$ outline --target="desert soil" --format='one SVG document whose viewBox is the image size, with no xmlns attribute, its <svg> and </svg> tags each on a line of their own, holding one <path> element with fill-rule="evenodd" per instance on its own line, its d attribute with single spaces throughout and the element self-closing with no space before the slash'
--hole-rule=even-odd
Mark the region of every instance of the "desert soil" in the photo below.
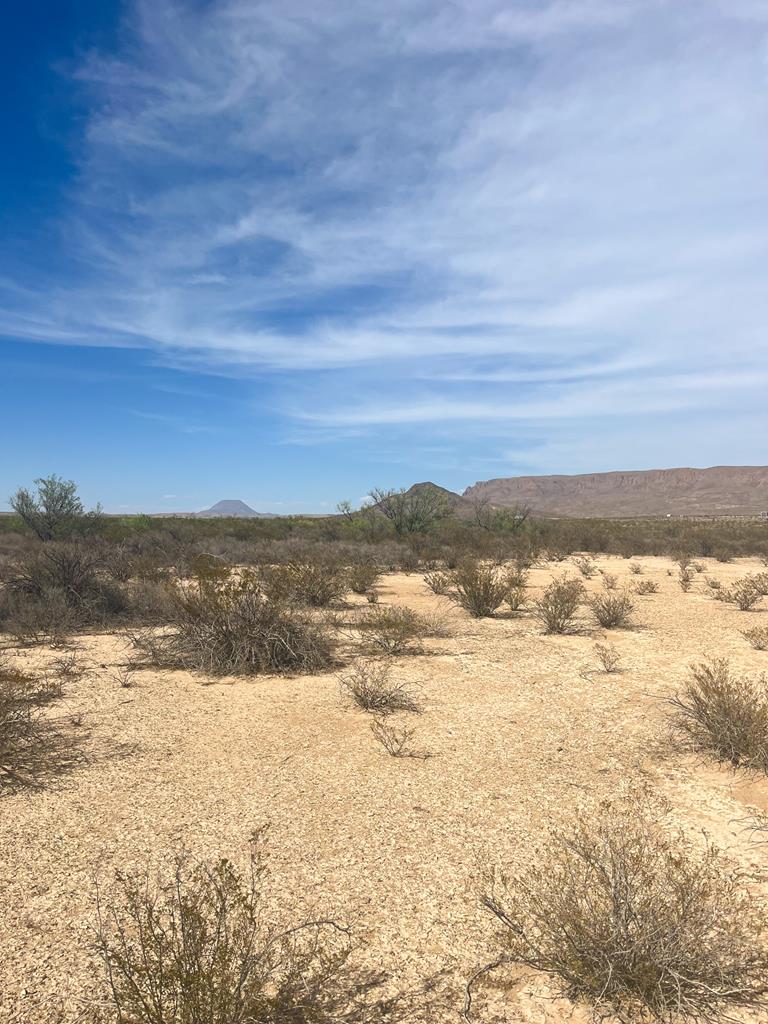
<svg viewBox="0 0 768 1024">
<path fill-rule="evenodd" d="M 545 636 L 530 612 L 476 621 L 426 590 L 421 575 L 390 574 L 381 579 L 381 602 L 445 613 L 449 635 L 427 641 L 425 653 L 395 658 L 394 673 L 419 687 L 425 710 L 407 718 L 427 759 L 392 759 L 369 731 L 370 716 L 341 700 L 337 672 L 308 677 L 209 678 L 184 672 L 139 671 L 133 688 L 121 687 L 115 674 L 130 652 L 120 635 L 88 635 L 74 641 L 89 670 L 47 712 L 79 737 L 82 761 L 38 788 L 19 789 L 0 798 L 0 1020 L 13 1024 L 74 1024 L 95 999 L 97 967 L 90 952 L 96 880 L 108 894 L 115 872 L 163 864 L 180 847 L 200 857 L 244 857 L 252 830 L 268 822 L 273 913 L 292 919 L 320 911 L 351 923 L 360 948 L 359 961 L 387 971 L 391 989 L 413 990 L 437 973 L 442 1006 L 430 1020 L 458 1021 L 465 978 L 498 950 L 493 925 L 477 903 L 478 877 L 484 864 L 524 863 L 552 820 L 562 820 L 582 801 L 613 794 L 629 779 L 646 780 L 670 799 L 673 819 L 697 838 L 703 829 L 759 882 L 768 865 L 768 848 L 747 826 L 751 814 L 768 807 L 768 781 L 723 768 L 681 750 L 669 736 L 666 698 L 686 676 L 689 664 L 706 656 L 727 656 L 738 671 L 768 671 L 768 653 L 752 650 L 739 631 L 768 621 L 768 598 L 750 614 L 712 600 L 703 593 L 705 575 L 727 581 L 764 567 L 746 558 L 725 566 L 709 560 L 690 593 L 681 593 L 671 560 L 642 558 L 643 576 L 633 577 L 626 560 L 600 556 L 598 566 L 625 584 L 644 578 L 658 581 L 660 593 L 636 598 L 635 629 L 602 631 L 586 621 L 579 635 Z M 478 1019 L 556 1023 L 588 1019 L 542 979 L 528 975 L 479 999 Z M 594 642 L 608 639 L 621 653 L 621 672 L 605 674 L 595 660 Z M 40 670 L 62 653 L 42 648 L 15 649 L 19 666 Z M 553 577 L 574 566 L 552 563 L 531 573 L 533 596 Z M 599 576 L 586 584 L 599 590 Z"/>
</svg>

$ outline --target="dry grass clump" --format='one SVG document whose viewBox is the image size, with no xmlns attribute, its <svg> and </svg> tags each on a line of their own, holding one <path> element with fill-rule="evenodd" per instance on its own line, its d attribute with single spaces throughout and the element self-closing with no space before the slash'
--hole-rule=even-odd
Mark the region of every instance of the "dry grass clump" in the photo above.
<svg viewBox="0 0 768 1024">
<path fill-rule="evenodd" d="M 595 654 L 603 669 L 607 673 L 612 673 L 618 671 L 620 660 L 620 655 L 616 648 L 609 644 L 596 643 L 594 647 Z"/>
<path fill-rule="evenodd" d="M 646 578 L 645 580 L 639 581 L 634 585 L 634 592 L 638 595 L 643 596 L 658 593 L 659 587 L 657 582 Z"/>
<path fill-rule="evenodd" d="M 741 632 L 754 649 L 762 651 L 768 650 L 768 626 L 760 626 Z"/>
<path fill-rule="evenodd" d="M 602 585 L 605 591 L 611 591 L 616 590 L 618 583 L 618 578 L 614 575 L 607 573 L 602 573 Z"/>
<path fill-rule="evenodd" d="M 628 628 L 631 624 L 631 617 L 634 607 L 630 594 L 626 592 L 609 592 L 594 595 L 587 602 L 598 624 L 606 629 L 621 628 Z"/>
<path fill-rule="evenodd" d="M 765 951 L 766 925 L 763 911 L 713 846 L 694 847 L 681 832 L 670 835 L 658 819 L 658 808 L 633 794 L 618 801 L 602 803 L 594 814 L 580 813 L 572 825 L 551 830 L 546 842 L 531 858 L 530 867 L 514 874 L 497 869 L 489 872 L 481 902 L 501 926 L 502 947 L 498 959 L 478 973 L 468 987 L 468 1013 L 474 982 L 484 973 L 503 964 L 523 965 L 549 974 L 560 983 L 565 995 L 592 1001 L 597 1015 L 614 1014 L 620 1021 L 722 1021 L 738 1008 L 764 1008 L 768 986 L 768 956 Z"/>
<path fill-rule="evenodd" d="M 384 716 L 400 711 L 417 713 L 421 711 L 421 706 L 417 700 L 412 687 L 405 682 L 396 683 L 391 680 L 391 667 L 387 662 L 375 661 L 358 661 L 339 680 L 342 691 L 362 709 L 380 716 Z"/>
<path fill-rule="evenodd" d="M 563 634 L 573 631 L 577 611 L 584 598 L 584 588 L 581 582 L 565 575 L 552 581 L 539 599 L 534 602 L 534 614 L 543 624 L 547 634 Z"/>
<path fill-rule="evenodd" d="M 304 921 L 286 929 L 275 926 L 265 908 L 266 869 L 260 834 L 253 839 L 249 866 L 243 870 L 225 858 L 212 863 L 196 862 L 182 853 L 175 858 L 170 877 L 154 880 L 145 872 L 116 875 L 114 894 L 108 900 L 98 893 L 98 921 L 95 948 L 105 970 L 105 1001 L 115 1024 L 328 1024 L 347 1021 L 391 1020 L 386 1004 L 372 1006 L 371 993 L 382 978 L 355 976 L 349 965 L 351 950 L 348 929 L 332 920 Z"/>
<path fill-rule="evenodd" d="M 374 736 L 390 756 L 397 758 L 412 758 L 426 759 L 431 756 L 427 751 L 414 747 L 412 742 L 416 733 L 415 729 L 404 726 L 399 728 L 380 718 L 376 718 L 371 724 L 371 730 Z"/>
<path fill-rule="evenodd" d="M 438 619 L 432 620 L 404 606 L 374 606 L 358 618 L 355 624 L 362 635 L 365 646 L 379 653 L 395 655 L 411 651 L 420 651 L 427 636 L 441 635 L 441 627 Z"/>
<path fill-rule="evenodd" d="M 691 675 L 682 690 L 669 700 L 676 713 L 676 725 L 696 748 L 709 751 L 719 760 L 768 773 L 768 685 L 764 676 L 752 678 L 732 673 L 727 659 L 715 659 L 710 662 L 691 666 Z"/>
<path fill-rule="evenodd" d="M 163 667 L 179 667 L 216 674 L 307 673 L 320 671 L 332 664 L 333 645 L 326 627 L 308 614 L 292 606 L 267 599 L 251 575 L 245 574 L 239 578 L 220 583 L 210 582 L 189 588 L 177 585 L 173 593 L 174 615 L 169 630 L 160 635 L 145 631 L 132 635 L 133 644 L 150 663 Z"/>
</svg>

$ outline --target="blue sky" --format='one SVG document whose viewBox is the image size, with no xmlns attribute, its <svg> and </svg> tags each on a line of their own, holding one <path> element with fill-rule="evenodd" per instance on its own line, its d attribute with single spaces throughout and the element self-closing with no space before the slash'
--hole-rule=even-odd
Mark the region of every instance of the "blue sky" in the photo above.
<svg viewBox="0 0 768 1024">
<path fill-rule="evenodd" d="M 351 5 L 328 0 L 45 0 L 4 11 L 0 223 L 1 504 L 18 485 L 52 471 L 77 480 L 86 499 L 114 511 L 196 509 L 228 496 L 269 511 L 324 511 L 371 488 L 431 479 L 456 489 L 493 476 L 717 464 L 765 464 L 768 413 L 768 5 L 762 0 L 361 0 Z"/>
</svg>

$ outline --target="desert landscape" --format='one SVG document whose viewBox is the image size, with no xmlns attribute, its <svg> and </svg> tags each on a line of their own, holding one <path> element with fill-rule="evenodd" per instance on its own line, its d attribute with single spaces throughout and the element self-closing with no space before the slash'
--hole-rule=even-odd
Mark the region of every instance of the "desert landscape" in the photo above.
<svg viewBox="0 0 768 1024">
<path fill-rule="evenodd" d="M 268 877 L 265 913 L 270 921 L 333 921 L 350 930 L 347 969 L 378 980 L 364 1006 L 335 1016 L 275 1016 L 274 1020 L 588 1021 L 596 1004 L 585 992 L 574 996 L 558 974 L 507 962 L 471 983 L 474 974 L 504 953 L 504 929 L 487 904 L 489 871 L 523 871 L 537 862 L 552 828 L 569 827 L 578 814 L 628 799 L 639 814 L 650 799 L 664 836 L 682 832 L 695 852 L 716 845 L 752 905 L 765 898 L 768 865 L 766 752 L 736 754 L 730 763 L 677 727 L 693 667 L 725 658 L 733 680 L 754 679 L 762 694 L 767 661 L 768 571 L 765 559 L 572 553 L 521 557 L 521 532 L 507 542 L 507 557 L 434 560 L 395 572 L 376 562 L 377 548 L 346 578 L 329 544 L 322 572 L 304 574 L 305 595 L 280 598 L 323 629 L 330 643 L 327 664 L 275 671 L 175 668 L 150 639 L 168 635 L 169 624 L 69 629 L 65 635 L 4 635 L 4 679 L 50 680 L 57 690 L 36 712 L 36 734 L 25 738 L 16 766 L 4 750 L 0 827 L 2 949 L 0 1015 L 11 1024 L 113 1019 L 97 924 L 127 875 L 162 878 L 180 851 L 197 863 L 226 858 L 244 868 L 252 835 L 263 828 Z M 193 560 L 178 586 L 205 594 L 243 586 L 256 570 L 264 594 L 286 584 L 279 571 Z M 577 594 L 561 620 L 548 614 L 545 595 L 568 581 Z M 764 1020 L 765 1009 L 728 1007 L 729 1019 Z M 757 588 L 744 611 L 737 600 L 745 578 Z M 611 1006 L 597 1000 L 601 1013 L 614 1020 Z M 297 561 L 282 567 L 297 580 Z"/>
</svg>

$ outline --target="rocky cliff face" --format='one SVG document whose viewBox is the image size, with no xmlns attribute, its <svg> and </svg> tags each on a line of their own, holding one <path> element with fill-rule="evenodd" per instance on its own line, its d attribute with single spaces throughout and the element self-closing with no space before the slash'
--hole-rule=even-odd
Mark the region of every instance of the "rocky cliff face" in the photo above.
<svg viewBox="0 0 768 1024">
<path fill-rule="evenodd" d="M 540 514 L 558 516 L 593 516 L 620 517 L 654 515 L 703 515 L 756 514 L 768 509 L 768 467 L 719 466 L 705 469 L 690 468 L 569 475 L 510 477 L 478 482 L 463 493 L 467 499 L 483 498 L 498 506 L 525 504 Z"/>
</svg>

